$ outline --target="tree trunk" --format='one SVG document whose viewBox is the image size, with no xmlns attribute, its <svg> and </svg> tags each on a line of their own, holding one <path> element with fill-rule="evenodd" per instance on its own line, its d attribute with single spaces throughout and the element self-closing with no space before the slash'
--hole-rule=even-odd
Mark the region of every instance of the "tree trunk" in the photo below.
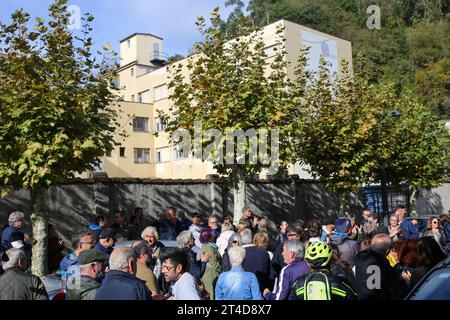
<svg viewBox="0 0 450 320">
<path fill-rule="evenodd" d="M 32 213 L 31 217 L 32 225 L 33 238 L 37 241 L 32 250 L 32 259 L 31 270 L 33 274 L 39 277 L 45 276 L 48 272 L 47 259 L 47 216 L 44 209 L 44 189 L 35 189 L 31 191 L 32 207 Z"/>
<path fill-rule="evenodd" d="M 234 216 L 233 221 L 234 225 L 237 225 L 242 216 L 242 210 L 245 206 L 246 198 L 246 189 L 245 176 L 241 176 L 239 175 L 237 179 L 233 182 L 234 208 Z"/>
<path fill-rule="evenodd" d="M 339 213 L 339 217 L 344 217 L 348 215 L 349 213 L 349 207 L 348 198 L 348 194 L 346 193 L 340 192 L 342 193 L 339 193 L 340 208 Z"/>
</svg>

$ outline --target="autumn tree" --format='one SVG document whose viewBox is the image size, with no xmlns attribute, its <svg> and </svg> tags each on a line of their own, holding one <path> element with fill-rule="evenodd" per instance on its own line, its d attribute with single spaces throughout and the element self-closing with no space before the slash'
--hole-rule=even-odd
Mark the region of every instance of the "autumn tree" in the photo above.
<svg viewBox="0 0 450 320">
<path fill-rule="evenodd" d="M 2 196 L 6 195 L 10 188 L 23 188 L 31 190 L 33 235 L 37 241 L 32 252 L 32 272 L 40 277 L 47 273 L 47 215 L 43 201 L 43 194 L 49 186 L 67 181 L 79 173 L 94 169 L 106 151 L 114 148 L 113 138 L 117 124 L 114 103 L 117 99 L 113 84 L 115 77 L 114 55 L 106 49 L 98 55 L 93 50 L 94 45 L 90 34 L 93 17 L 87 13 L 82 19 L 82 28 L 77 36 L 68 27 L 70 16 L 66 6 L 66 0 L 56 0 L 49 8 L 49 18 L 47 22 L 38 17 L 33 29 L 29 29 L 30 15 L 21 9 L 12 13 L 12 22 L 8 25 L 0 24 L 0 44 L 4 54 L 0 62 L 0 184 L 4 186 Z"/>
</svg>

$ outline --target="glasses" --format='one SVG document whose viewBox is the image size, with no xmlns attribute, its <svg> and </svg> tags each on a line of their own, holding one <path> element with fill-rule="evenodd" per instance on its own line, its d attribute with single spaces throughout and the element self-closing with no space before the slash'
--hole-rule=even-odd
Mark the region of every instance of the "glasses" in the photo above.
<svg viewBox="0 0 450 320">
<path fill-rule="evenodd" d="M 176 266 L 167 266 L 163 265 L 162 267 L 162 271 L 164 272 L 167 271 L 167 272 L 174 268 Z"/>
<path fill-rule="evenodd" d="M 239 241 L 235 240 L 231 242 L 234 244 L 239 244 Z"/>
<path fill-rule="evenodd" d="M 439 224 L 439 222 L 437 221 L 432 221 L 433 224 Z"/>
<path fill-rule="evenodd" d="M 286 236 L 291 237 L 295 237 L 299 235 L 295 233 L 291 233 Z"/>
</svg>

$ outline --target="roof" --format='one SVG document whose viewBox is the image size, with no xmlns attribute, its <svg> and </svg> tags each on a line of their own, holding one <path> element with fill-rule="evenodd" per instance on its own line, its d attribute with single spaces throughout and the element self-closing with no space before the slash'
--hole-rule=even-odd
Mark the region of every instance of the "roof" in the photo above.
<svg viewBox="0 0 450 320">
<path fill-rule="evenodd" d="M 133 34 L 128 36 L 125 38 L 121 40 L 120 39 L 120 43 L 121 43 L 137 35 L 141 35 L 150 36 L 157 38 L 161 40 L 163 40 L 163 38 L 159 37 L 149 33 L 141 33 L 137 32 Z"/>
</svg>

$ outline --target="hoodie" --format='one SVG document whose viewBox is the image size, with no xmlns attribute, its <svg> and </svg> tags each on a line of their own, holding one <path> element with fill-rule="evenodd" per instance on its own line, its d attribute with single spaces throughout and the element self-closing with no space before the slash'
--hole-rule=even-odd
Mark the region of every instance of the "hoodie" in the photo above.
<svg viewBox="0 0 450 320">
<path fill-rule="evenodd" d="M 331 237 L 331 243 L 337 246 L 340 254 L 341 260 L 347 262 L 352 268 L 354 265 L 354 260 L 359 251 L 359 246 L 357 242 L 348 238 L 347 234 L 336 232 Z"/>
</svg>

